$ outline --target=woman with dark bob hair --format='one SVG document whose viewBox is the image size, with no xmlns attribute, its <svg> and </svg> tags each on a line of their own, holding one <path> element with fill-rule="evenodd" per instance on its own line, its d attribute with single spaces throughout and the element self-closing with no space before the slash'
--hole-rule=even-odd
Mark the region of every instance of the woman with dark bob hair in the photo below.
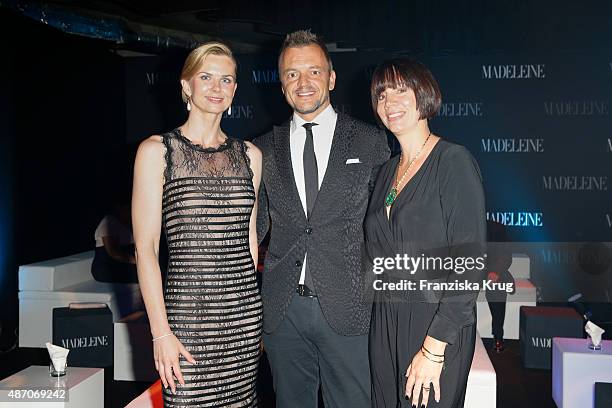
<svg viewBox="0 0 612 408">
<path fill-rule="evenodd" d="M 481 282 L 484 259 L 482 250 L 486 240 L 485 204 L 480 172 L 476 162 L 467 149 L 430 132 L 428 122 L 439 110 L 441 103 L 439 87 L 429 70 L 420 63 L 403 58 L 383 62 L 374 72 L 371 87 L 372 106 L 378 121 L 393 133 L 401 147 L 401 153 L 391 159 L 381 168 L 371 199 L 365 222 L 367 248 L 377 275 L 374 287 L 376 291 L 370 330 L 370 355 L 373 407 L 463 407 L 468 375 L 474 351 L 476 331 L 475 302 L 478 291 L 471 285 L 453 287 L 449 282 Z"/>
</svg>

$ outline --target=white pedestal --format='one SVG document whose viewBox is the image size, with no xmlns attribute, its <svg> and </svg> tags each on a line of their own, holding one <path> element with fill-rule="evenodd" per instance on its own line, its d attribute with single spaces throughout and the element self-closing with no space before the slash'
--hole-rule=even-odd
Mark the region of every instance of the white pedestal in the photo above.
<svg viewBox="0 0 612 408">
<path fill-rule="evenodd" d="M 16 407 L 39 408 L 104 408 L 104 369 L 92 368 L 68 367 L 66 376 L 60 377 L 50 377 L 48 366 L 31 366 L 1 381 L 0 382 L 0 408 Z M 63 389 L 67 390 L 68 401 L 52 402 L 41 399 L 36 401 L 28 400 L 27 402 L 9 398 L 8 395 L 10 390 L 36 390 Z"/>
<path fill-rule="evenodd" d="M 474 355 L 469 374 L 464 406 L 471 408 L 495 408 L 496 404 L 496 373 L 481 339 L 477 333 Z"/>
<path fill-rule="evenodd" d="M 519 328 L 520 306 L 536 306 L 537 298 L 537 291 L 535 287 L 529 280 L 521 279 L 515 279 L 516 288 L 514 295 L 508 295 L 506 305 L 506 312 L 504 324 L 504 339 L 519 339 Z M 484 291 L 480 291 L 477 303 L 477 325 L 480 336 L 484 338 L 492 338 L 492 318 Z"/>
<path fill-rule="evenodd" d="M 72 285 L 92 280 L 91 267 L 93 261 L 94 251 L 89 251 L 81 253 L 59 258 L 34 263 L 20 266 L 18 274 L 18 287 L 19 291 L 54 291 Z"/>
<path fill-rule="evenodd" d="M 529 255 L 517 253 L 513 253 L 512 256 L 512 263 L 508 270 L 515 280 L 518 279 L 530 279 L 530 260 Z"/>
<path fill-rule="evenodd" d="M 587 345 L 590 340 L 586 339 L 563 338 L 555 337 L 552 343 L 552 390 L 553 398 L 558 408 L 594 408 L 594 382 L 612 382 L 612 341 L 602 341 L 602 350 L 596 351 L 588 349 Z"/>
</svg>

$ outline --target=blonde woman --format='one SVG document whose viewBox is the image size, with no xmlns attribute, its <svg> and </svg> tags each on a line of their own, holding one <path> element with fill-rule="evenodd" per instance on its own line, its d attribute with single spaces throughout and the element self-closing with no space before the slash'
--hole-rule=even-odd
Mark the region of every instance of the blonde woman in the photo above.
<svg viewBox="0 0 612 408">
<path fill-rule="evenodd" d="M 136 247 L 138 276 L 150 323 L 154 347 L 155 364 L 164 387 L 164 404 L 169 407 L 237 407 L 257 405 L 256 384 L 262 321 L 262 306 L 256 280 L 257 246 L 255 227 L 256 204 L 261 172 L 261 153 L 254 145 L 227 136 L 219 126 L 223 113 L 230 108 L 236 89 L 236 62 L 230 49 L 222 43 L 210 42 L 192 51 L 186 59 L 181 75 L 182 94 L 188 113 L 187 122 L 171 132 L 149 137 L 139 147 L 135 165 L 133 200 L 133 222 Z M 160 230 L 163 225 L 167 237 L 169 258 L 166 290 L 163 294 L 158 258 Z"/>
</svg>

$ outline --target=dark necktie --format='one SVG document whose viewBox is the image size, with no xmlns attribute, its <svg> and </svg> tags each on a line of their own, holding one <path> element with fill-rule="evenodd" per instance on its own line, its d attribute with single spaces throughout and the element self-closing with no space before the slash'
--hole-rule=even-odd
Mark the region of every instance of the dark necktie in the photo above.
<svg viewBox="0 0 612 408">
<path fill-rule="evenodd" d="M 306 131 L 306 139 L 304 147 L 303 160 L 306 201 L 307 213 L 307 217 L 310 218 L 318 192 L 318 170 L 314 147 L 312 127 L 318 125 L 315 123 L 306 123 L 302 125 Z"/>
<path fill-rule="evenodd" d="M 302 125 L 306 131 L 306 139 L 304 147 L 303 159 L 304 175 L 306 199 L 307 217 L 310 218 L 318 192 L 318 170 L 314 147 L 312 127 L 318 124 L 314 123 L 306 123 Z M 313 293 L 315 291 L 310 272 L 308 258 L 307 256 L 305 268 L 305 278 L 304 283 Z"/>
</svg>

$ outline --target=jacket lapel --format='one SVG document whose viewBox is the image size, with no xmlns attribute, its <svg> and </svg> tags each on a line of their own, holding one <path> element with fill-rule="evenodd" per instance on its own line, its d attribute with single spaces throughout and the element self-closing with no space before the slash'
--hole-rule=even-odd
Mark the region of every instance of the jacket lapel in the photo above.
<svg viewBox="0 0 612 408">
<path fill-rule="evenodd" d="M 273 130 L 274 136 L 274 144 L 277 167 L 285 201 L 288 213 L 292 214 L 297 222 L 304 223 L 307 219 L 300 199 L 295 180 L 291 159 L 289 121 L 280 126 L 275 126 Z"/>
<path fill-rule="evenodd" d="M 342 183 L 342 173 L 345 169 L 345 162 L 353 140 L 353 133 L 352 122 L 350 118 L 341 113 L 338 113 L 328 163 L 322 183 L 316 199 L 312 215 L 313 219 L 324 209 L 331 205 L 334 205 L 334 201 L 339 197 L 344 196 L 343 191 L 346 187 Z"/>
</svg>

